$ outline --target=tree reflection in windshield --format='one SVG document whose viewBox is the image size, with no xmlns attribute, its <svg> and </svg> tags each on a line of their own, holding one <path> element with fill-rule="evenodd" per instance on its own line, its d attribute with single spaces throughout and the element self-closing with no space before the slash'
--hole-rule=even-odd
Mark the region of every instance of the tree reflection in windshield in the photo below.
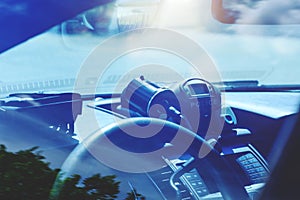
<svg viewBox="0 0 300 200">
<path fill-rule="evenodd" d="M 103 176 L 99 173 L 93 175 L 89 177 L 85 178 L 78 174 L 74 174 L 64 179 L 60 173 L 60 169 L 53 169 L 49 167 L 50 163 L 46 162 L 44 156 L 38 151 L 38 147 L 34 147 L 26 150 L 21 150 L 15 153 L 7 150 L 6 146 L 0 144 L 0 183 L 1 181 L 0 190 L 0 199 L 21 199 L 26 200 L 39 199 L 62 200 L 66 200 L 70 199 L 75 200 L 84 200 L 82 199 L 96 200 L 117 199 L 118 195 L 120 192 L 119 188 L 120 182 L 116 180 L 118 176 L 112 175 Z M 125 200 L 146 199 L 143 195 L 137 192 L 133 187 L 131 191 L 127 192 L 127 196 Z M 54 181 L 55 183 L 53 188 Z"/>
</svg>

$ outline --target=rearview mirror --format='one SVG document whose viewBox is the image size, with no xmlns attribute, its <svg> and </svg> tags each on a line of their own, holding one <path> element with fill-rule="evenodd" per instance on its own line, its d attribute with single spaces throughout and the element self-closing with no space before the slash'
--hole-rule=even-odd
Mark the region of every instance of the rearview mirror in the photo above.
<svg viewBox="0 0 300 200">
<path fill-rule="evenodd" d="M 212 0 L 212 14 L 215 19 L 223 23 L 230 24 L 255 24 L 268 25 L 291 24 L 300 24 L 300 0 L 244 0 Z"/>
</svg>

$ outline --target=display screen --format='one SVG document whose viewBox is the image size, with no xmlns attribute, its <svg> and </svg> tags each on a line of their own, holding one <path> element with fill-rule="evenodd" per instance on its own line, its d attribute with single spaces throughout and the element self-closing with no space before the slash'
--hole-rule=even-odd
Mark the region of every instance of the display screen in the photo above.
<svg viewBox="0 0 300 200">
<path fill-rule="evenodd" d="M 189 86 L 191 93 L 191 95 L 198 95 L 210 93 L 209 92 L 206 84 L 196 83 L 198 84 L 190 84 Z"/>
</svg>

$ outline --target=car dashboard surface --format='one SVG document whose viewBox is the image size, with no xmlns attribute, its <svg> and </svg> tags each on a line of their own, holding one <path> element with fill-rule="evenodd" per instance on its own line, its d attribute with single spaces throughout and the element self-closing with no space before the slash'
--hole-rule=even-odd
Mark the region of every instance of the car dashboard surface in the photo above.
<svg viewBox="0 0 300 200">
<path fill-rule="evenodd" d="M 161 157 L 164 165 L 159 169 L 142 173 L 126 173 L 101 163 L 95 155 L 86 156 L 93 153 L 85 150 L 84 157 L 74 154 L 80 146 L 84 146 L 84 141 L 92 137 L 94 133 L 120 120 L 132 117 L 132 113 L 120 109 L 122 94 L 114 95 L 100 95 L 88 98 L 77 94 L 69 93 L 65 94 L 51 94 L 47 95 L 35 94 L 15 94 L 1 101 L 1 119 L 8 122 L 1 126 L 1 132 L 7 132 L 1 135 L 1 140 L 6 142 L 13 150 L 17 150 L 14 143 L 18 142 L 18 148 L 26 148 L 34 146 L 39 146 L 54 167 L 62 166 L 62 170 L 89 174 L 98 170 L 102 173 L 114 173 L 122 180 L 121 189 L 141 192 L 145 196 L 151 199 L 169 199 L 180 192 L 180 199 L 223 199 L 217 183 L 209 176 L 210 172 L 209 165 L 201 164 L 201 159 L 194 162 L 195 158 L 188 152 L 177 158 Z M 296 119 L 298 108 L 299 93 L 277 92 L 226 92 L 222 97 L 224 101 L 221 114 L 225 121 L 221 134 L 209 142 L 211 143 L 234 172 L 231 176 L 237 176 L 242 185 L 248 193 L 251 199 L 255 199 L 259 194 L 268 178 L 274 163 L 274 158 L 289 136 L 289 129 L 286 124 Z M 179 170 L 183 170 L 177 180 L 173 180 L 174 176 Z M 126 162 L 126 157 L 118 162 Z M 92 161 L 86 162 L 88 156 Z M 70 167 L 70 159 L 74 161 Z M 94 166 L 87 167 L 84 163 Z M 137 115 L 133 118 L 143 117 Z M 19 126 L 14 126 L 17 122 Z M 147 183 L 147 189 L 144 188 Z"/>
</svg>

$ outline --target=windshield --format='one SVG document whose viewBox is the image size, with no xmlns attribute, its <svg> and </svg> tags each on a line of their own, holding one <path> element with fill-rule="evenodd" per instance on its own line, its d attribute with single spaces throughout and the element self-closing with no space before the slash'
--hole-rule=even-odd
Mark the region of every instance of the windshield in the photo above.
<svg viewBox="0 0 300 200">
<path fill-rule="evenodd" d="M 133 78 L 143 75 L 157 82 L 173 82 L 180 79 L 196 76 L 201 76 L 210 81 L 237 81 L 257 80 L 260 84 L 273 85 L 299 84 L 299 66 L 300 62 L 298 54 L 300 49 L 299 31 L 300 25 L 257 25 L 223 24 L 212 17 L 210 1 L 171 1 L 166 0 L 162 1 L 142 1 L 138 3 L 134 1 L 120 1 L 97 7 L 64 22 L 0 55 L 2 71 L 0 81 L 0 90 L 1 96 L 17 92 L 42 92 L 73 91 L 77 81 L 84 76 L 84 85 L 79 86 L 87 92 L 105 93 L 118 92 Z M 138 41 L 137 37 L 147 38 L 150 34 L 155 35 L 158 42 L 152 45 L 152 48 L 144 44 L 137 45 Z M 182 49 L 187 49 L 190 44 L 198 46 L 198 52 L 193 52 L 193 48 L 183 53 Z M 172 45 L 173 41 L 163 41 L 172 38 L 180 42 L 181 47 Z M 206 68 L 215 72 L 212 76 L 205 72 Z M 97 57 L 92 66 L 86 66 L 91 64 L 92 55 Z M 87 68 L 90 74 L 83 74 L 83 68 Z M 107 63 L 101 63 L 103 59 L 109 58 Z M 115 50 L 124 48 L 123 52 Z"/>
<path fill-rule="evenodd" d="M 300 17 L 299 0 L 43 0 L 43 6 L 35 0 L 14 0 L 17 6 L 8 6 L 9 1 L 0 2 L 0 15 L 9 16 L 11 10 L 15 18 L 1 17 L 0 22 L 5 25 L 0 32 L 0 199 L 125 199 L 128 200 L 157 200 L 157 199 L 258 199 L 273 180 L 273 172 L 291 172 L 289 168 L 292 165 L 282 159 L 282 157 L 293 156 L 291 153 L 281 153 L 293 133 L 292 130 L 299 114 L 300 80 Z M 288 170 L 273 170 L 279 162 L 288 163 Z M 38 186 L 48 187 L 42 193 Z M 281 199 L 295 199 L 288 196 Z M 30 191 L 36 189 L 36 194 Z"/>
</svg>

